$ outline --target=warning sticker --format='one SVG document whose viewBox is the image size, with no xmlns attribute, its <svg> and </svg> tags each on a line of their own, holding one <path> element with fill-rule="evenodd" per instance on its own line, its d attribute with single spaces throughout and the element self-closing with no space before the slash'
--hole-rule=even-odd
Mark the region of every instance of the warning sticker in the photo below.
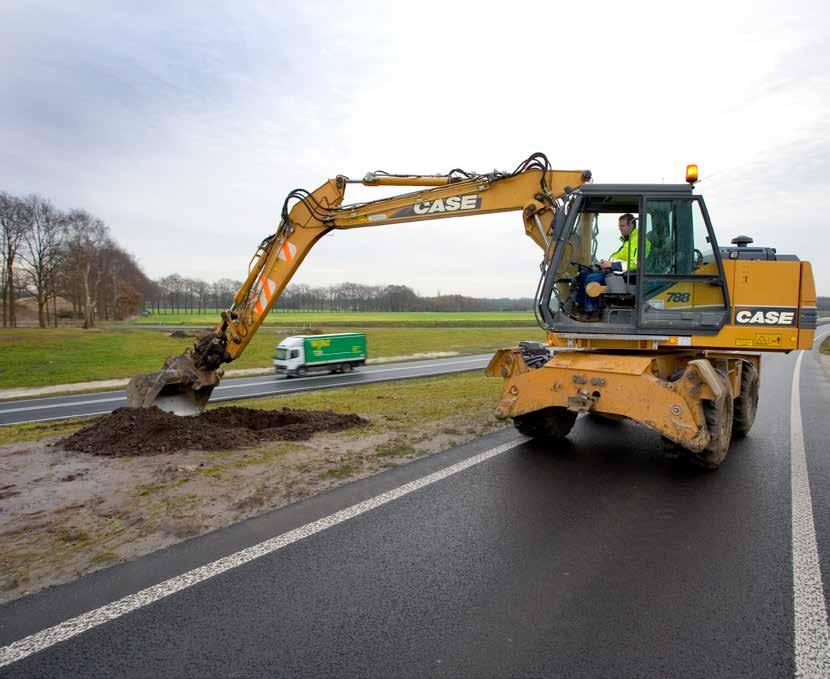
<svg viewBox="0 0 830 679">
<path fill-rule="evenodd" d="M 755 334 L 755 345 L 759 346 L 782 347 L 782 334 Z"/>
<path fill-rule="evenodd" d="M 754 342 L 753 343 L 753 339 L 749 338 L 737 338 L 735 341 L 736 346 L 752 346 Z"/>
</svg>

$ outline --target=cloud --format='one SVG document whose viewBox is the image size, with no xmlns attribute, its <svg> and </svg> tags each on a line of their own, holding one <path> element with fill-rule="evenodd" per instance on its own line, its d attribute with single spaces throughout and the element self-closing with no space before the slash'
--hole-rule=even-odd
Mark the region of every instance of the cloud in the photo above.
<svg viewBox="0 0 830 679">
<path fill-rule="evenodd" d="M 687 162 L 698 161 L 714 220 L 728 229 L 739 219 L 774 244 L 781 234 L 763 228 L 773 194 L 776 207 L 816 226 L 813 235 L 798 243 L 814 260 L 821 288 L 830 291 L 829 241 L 816 222 L 830 205 L 820 189 L 827 170 L 827 10 L 820 4 L 701 3 L 679 10 L 667 3 L 628 4 L 597 2 L 564 11 L 553 3 L 499 4 L 361 2 L 341 6 L 314 2 L 288 6 L 265 3 L 135 5 L 31 3 L 3 10 L 4 41 L 0 43 L 0 187 L 20 193 L 41 192 L 65 207 L 84 206 L 106 220 L 121 243 L 136 253 L 151 276 L 179 273 L 207 278 L 240 277 L 256 244 L 274 228 L 284 195 L 297 185 L 311 189 L 338 173 L 360 176 L 368 170 L 437 172 L 460 166 L 476 170 L 507 169 L 535 150 L 546 151 L 557 168 L 591 168 L 597 181 L 677 181 Z M 520 215 L 508 214 L 353 231 L 323 238 L 300 269 L 296 281 L 320 285 L 350 280 L 369 283 L 406 283 L 419 290 L 494 296 L 528 296 L 535 289 L 540 251 L 524 236 Z M 377 198 L 381 190 L 350 186 L 349 199 Z"/>
</svg>

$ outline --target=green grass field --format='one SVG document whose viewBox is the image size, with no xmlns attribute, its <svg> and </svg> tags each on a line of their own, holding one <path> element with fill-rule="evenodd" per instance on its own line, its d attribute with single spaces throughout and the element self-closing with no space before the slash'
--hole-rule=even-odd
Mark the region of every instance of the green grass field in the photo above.
<svg viewBox="0 0 830 679">
<path fill-rule="evenodd" d="M 84 330 L 77 328 L 43 329 L 27 328 L 23 329 L 0 329 L 0 389 L 54 385 L 99 380 L 131 377 L 138 373 L 158 370 L 166 356 L 179 353 L 193 344 L 192 338 L 171 338 L 167 332 L 148 329 L 108 329 Z M 501 347 L 512 346 L 521 340 L 544 341 L 544 333 L 537 327 L 504 328 L 496 327 L 461 328 L 380 327 L 366 329 L 369 357 L 400 356 L 418 353 L 445 351 L 469 354 L 489 352 Z M 275 347 L 286 334 L 285 330 L 277 327 L 262 327 L 241 358 L 227 367 L 232 368 L 270 367 Z M 344 327 L 328 328 L 323 325 L 323 330 L 344 331 Z M 363 327 L 353 327 L 349 330 L 362 331 Z"/>
<path fill-rule="evenodd" d="M 537 326 L 532 312 L 378 312 L 296 312 L 275 310 L 270 312 L 265 321 L 266 325 L 298 327 L 363 327 L 389 327 L 396 326 L 419 327 L 512 327 Z M 219 312 L 203 313 L 169 313 L 162 310 L 161 314 L 140 317 L 131 323 L 137 325 L 214 325 L 219 319 Z"/>
</svg>

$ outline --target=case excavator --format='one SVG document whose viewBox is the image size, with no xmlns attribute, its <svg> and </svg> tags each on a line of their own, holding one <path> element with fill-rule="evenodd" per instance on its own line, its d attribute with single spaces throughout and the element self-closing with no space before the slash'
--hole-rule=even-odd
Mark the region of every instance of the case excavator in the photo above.
<svg viewBox="0 0 830 679">
<path fill-rule="evenodd" d="M 758 401 L 762 353 L 811 349 L 817 321 L 816 297 L 811 264 L 770 247 L 754 247 L 748 236 L 737 236 L 729 246 L 719 246 L 703 197 L 695 192 L 697 166 L 687 166 L 686 184 L 594 184 L 589 170 L 553 170 L 545 154 L 535 153 L 510 172 L 475 173 L 456 169 L 440 175 L 369 173 L 357 181 L 340 174 L 313 191 L 295 189 L 285 198 L 277 231 L 263 239 L 249 263 L 247 277 L 213 330 L 198 337 L 191 350 L 166 360 L 161 371 L 132 378 L 127 390 L 131 407 L 157 407 L 184 415 L 201 412 L 222 376 L 222 366 L 240 356 L 313 245 L 330 231 L 512 211 L 521 212 L 525 232 L 543 252 L 535 301 L 537 320 L 548 336 L 546 343 L 525 342 L 496 352 L 485 373 L 504 380 L 503 394 L 495 409 L 498 418 L 511 418 L 519 432 L 533 438 L 552 440 L 567 436 L 581 412 L 613 419 L 628 418 L 660 433 L 667 445 L 677 448 L 702 467 L 717 469 L 727 454 L 731 439 L 747 435 L 753 423 Z M 597 257 L 601 225 L 621 215 L 632 218 L 638 230 L 636 267 L 619 261 L 610 268 Z M 372 187 L 412 187 L 411 192 L 362 203 L 344 204 L 345 190 L 353 182 Z"/>
</svg>

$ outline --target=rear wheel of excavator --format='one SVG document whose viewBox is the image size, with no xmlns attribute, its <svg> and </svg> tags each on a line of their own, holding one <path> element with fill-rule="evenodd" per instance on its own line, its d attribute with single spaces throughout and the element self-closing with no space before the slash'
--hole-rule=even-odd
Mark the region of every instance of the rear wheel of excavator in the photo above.
<svg viewBox="0 0 830 679">
<path fill-rule="evenodd" d="M 753 424 L 757 410 L 759 391 L 759 377 L 758 370 L 752 362 L 741 362 L 741 383 L 740 392 L 734 400 L 734 418 L 732 434 L 733 438 L 741 438 L 747 435 Z"/>
<path fill-rule="evenodd" d="M 722 382 L 725 392 L 721 398 L 709 401 L 702 401 L 703 408 L 707 429 L 710 435 L 710 441 L 702 452 L 691 455 L 691 460 L 696 464 L 706 469 L 713 470 L 717 469 L 724 460 L 728 452 L 731 441 L 734 415 L 734 403 L 731 392 L 730 382 L 722 372 L 718 371 L 718 376 Z"/>
<path fill-rule="evenodd" d="M 514 427 L 523 435 L 538 439 L 547 439 L 551 440 L 564 438 L 571 430 L 578 414 L 563 407 L 549 407 L 539 410 L 524 414 L 513 418 Z"/>
</svg>

